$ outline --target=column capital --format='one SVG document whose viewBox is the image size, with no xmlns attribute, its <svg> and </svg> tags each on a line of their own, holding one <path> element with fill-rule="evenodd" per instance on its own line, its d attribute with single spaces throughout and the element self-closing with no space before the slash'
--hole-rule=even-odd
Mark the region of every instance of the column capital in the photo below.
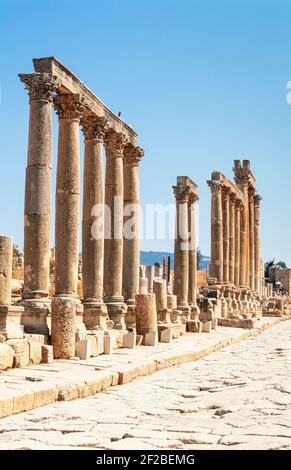
<svg viewBox="0 0 291 470">
<path fill-rule="evenodd" d="M 105 143 L 107 151 L 109 152 L 111 156 L 123 157 L 124 147 L 128 144 L 128 140 L 126 136 L 123 134 L 110 129 L 105 135 Z"/>
<path fill-rule="evenodd" d="M 35 73 L 33 74 L 19 74 L 19 78 L 24 85 L 28 92 L 30 101 L 47 101 L 52 103 L 55 94 L 58 88 L 59 84 L 58 80 L 56 76 L 52 76 L 47 73 Z"/>
<path fill-rule="evenodd" d="M 189 206 L 190 206 L 199 200 L 199 198 L 198 194 L 193 192 L 192 190 L 189 195 L 188 202 Z"/>
<path fill-rule="evenodd" d="M 125 146 L 124 151 L 124 162 L 125 164 L 129 164 L 135 166 L 137 166 L 144 155 L 144 150 L 140 147 L 130 144 Z"/>
<path fill-rule="evenodd" d="M 255 188 L 251 187 L 249 187 L 249 202 L 252 203 L 254 202 L 254 196 L 256 191 Z"/>
<path fill-rule="evenodd" d="M 260 203 L 263 198 L 258 194 L 255 194 L 254 197 L 254 201 L 255 207 L 259 207 L 258 208 L 260 207 Z"/>
<path fill-rule="evenodd" d="M 236 210 L 240 211 L 243 210 L 243 204 L 241 200 L 237 199 L 235 201 L 235 206 Z"/>
<path fill-rule="evenodd" d="M 212 192 L 217 193 L 221 192 L 223 186 L 222 181 L 218 180 L 208 180 L 207 183 L 210 188 Z"/>
<path fill-rule="evenodd" d="M 222 196 L 224 200 L 228 198 L 228 200 L 231 192 L 231 188 L 230 188 L 226 186 L 222 186 Z"/>
<path fill-rule="evenodd" d="M 191 193 L 191 189 L 189 186 L 183 185 L 179 185 L 175 186 L 172 186 L 176 200 L 177 202 L 182 203 L 188 202 Z"/>
<path fill-rule="evenodd" d="M 102 143 L 104 142 L 105 136 L 105 131 L 108 121 L 105 117 L 87 116 L 85 116 L 81 118 L 81 126 L 85 139 L 85 141 L 92 140 L 96 140 Z"/>
<path fill-rule="evenodd" d="M 80 119 L 80 117 L 83 113 L 86 107 L 85 100 L 83 96 L 79 94 L 59 94 L 53 99 L 55 109 L 59 119 Z"/>
<path fill-rule="evenodd" d="M 236 195 L 235 193 L 231 191 L 229 196 L 230 200 L 230 205 L 235 205 L 236 203 Z"/>
</svg>

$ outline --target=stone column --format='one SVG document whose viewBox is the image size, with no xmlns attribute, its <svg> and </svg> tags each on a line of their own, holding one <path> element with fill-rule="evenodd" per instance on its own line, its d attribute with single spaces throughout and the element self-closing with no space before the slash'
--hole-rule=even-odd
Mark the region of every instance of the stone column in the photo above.
<svg viewBox="0 0 291 470">
<path fill-rule="evenodd" d="M 22 298 L 30 300 L 48 297 L 49 289 L 50 257 L 50 220 L 51 202 L 50 198 L 51 184 L 52 154 L 52 134 L 51 105 L 58 82 L 48 74 L 42 73 L 38 74 L 20 75 L 20 79 L 28 90 L 30 106 L 28 154 L 27 162 L 25 188 L 24 242 L 24 288 Z"/>
<path fill-rule="evenodd" d="M 197 306 L 197 257 L 196 234 L 196 204 L 198 199 L 198 195 L 191 193 L 188 203 L 188 231 L 190 235 L 189 258 L 189 294 L 188 292 L 189 304 L 191 306 Z"/>
<path fill-rule="evenodd" d="M 76 310 L 76 300 L 68 297 L 55 297 L 52 301 L 51 335 L 51 340 L 53 347 L 54 358 L 59 359 L 68 359 L 75 356 L 75 332 Z"/>
<path fill-rule="evenodd" d="M 249 284 L 249 223 L 249 205 L 248 182 L 248 178 L 244 178 L 243 183 L 244 205 L 241 221 L 241 249 L 240 272 L 240 286 L 248 286 Z"/>
<path fill-rule="evenodd" d="M 222 206 L 223 228 L 223 281 L 228 284 L 229 280 L 229 263 L 230 243 L 230 239 L 229 241 L 230 235 L 230 196 L 229 198 L 230 189 L 226 187 L 223 187 L 222 192 Z"/>
<path fill-rule="evenodd" d="M 123 209 L 124 191 L 123 168 L 123 153 L 126 140 L 122 134 L 111 131 L 107 133 L 105 141 L 106 145 L 106 169 L 105 192 L 105 203 L 107 212 L 105 218 L 105 241 L 104 264 L 104 285 L 105 301 L 111 318 L 115 323 L 115 327 L 120 328 L 125 327 L 124 322 L 124 316 L 126 312 L 126 308 L 122 294 L 123 245 Z"/>
<path fill-rule="evenodd" d="M 222 203 L 222 186 L 220 181 L 216 180 L 207 182 L 211 189 L 211 267 L 210 271 L 212 277 L 216 278 L 218 283 L 221 283 L 223 280 L 223 226 Z"/>
<path fill-rule="evenodd" d="M 241 232 L 241 222 L 242 204 L 240 200 L 236 200 L 235 203 L 235 263 L 234 280 L 234 284 L 238 287 L 240 284 L 240 278 L 241 272 L 240 268 L 241 252 L 241 242 L 240 238 Z"/>
<path fill-rule="evenodd" d="M 189 282 L 189 244 L 188 221 L 188 200 L 190 192 L 190 187 L 179 183 L 177 186 L 173 186 L 173 188 L 176 200 L 176 228 L 175 245 L 174 268 L 174 294 L 177 295 L 178 310 L 186 311 L 190 311 L 188 302 Z"/>
<path fill-rule="evenodd" d="M 124 151 L 124 164 L 123 168 L 124 176 L 124 209 L 123 252 L 123 292 L 127 305 L 135 305 L 135 296 L 139 291 L 139 275 L 140 253 L 139 227 L 140 223 L 139 217 L 140 209 L 139 184 L 139 163 L 144 153 L 141 148 L 128 145 Z"/>
<path fill-rule="evenodd" d="M 11 288 L 12 274 L 13 252 L 13 242 L 11 237 L 5 236 L 0 236 L 0 305 L 11 305 Z"/>
<path fill-rule="evenodd" d="M 229 282 L 233 284 L 235 283 L 235 242 L 236 238 L 235 233 L 236 215 L 235 202 L 235 197 L 234 193 L 230 193 L 230 200 L 229 223 Z"/>
<path fill-rule="evenodd" d="M 84 313 L 84 321 L 87 328 L 92 330 L 101 327 L 106 328 L 107 309 L 103 301 L 103 280 L 104 258 L 104 201 L 103 178 L 103 156 L 104 128 L 107 121 L 103 118 L 99 118 L 91 116 L 87 116 L 82 119 L 82 124 L 85 140 L 84 163 L 83 196 L 82 248 L 83 279 Z"/>
<path fill-rule="evenodd" d="M 254 252 L 255 262 L 255 284 L 254 289 L 255 287 L 256 292 L 261 293 L 261 267 L 260 244 L 260 202 L 262 199 L 260 195 L 255 195 L 254 198 L 254 248 L 255 254 Z"/>
<path fill-rule="evenodd" d="M 80 114 L 85 110 L 79 95 L 68 95 L 62 94 L 55 97 L 55 106 L 59 120 L 58 151 L 56 195 L 55 249 L 55 269 L 56 295 L 63 296 L 77 296 L 78 270 L 78 242 L 79 220 L 80 178 L 79 130 L 80 118 Z"/>
<path fill-rule="evenodd" d="M 255 237 L 254 230 L 255 230 L 254 225 L 255 227 L 254 220 L 254 194 L 255 190 L 251 187 L 249 190 L 249 286 L 253 291 L 255 288 L 255 250 L 254 235 Z"/>
</svg>

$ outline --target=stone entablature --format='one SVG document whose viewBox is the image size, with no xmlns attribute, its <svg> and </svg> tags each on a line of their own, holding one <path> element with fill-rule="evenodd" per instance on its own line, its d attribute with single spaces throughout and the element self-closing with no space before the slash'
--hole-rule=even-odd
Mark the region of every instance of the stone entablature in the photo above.
<svg viewBox="0 0 291 470">
<path fill-rule="evenodd" d="M 229 179 L 222 173 L 218 171 L 214 171 L 211 176 L 211 182 L 214 181 L 218 181 L 221 183 L 221 187 L 229 190 L 229 194 L 235 198 L 235 200 L 240 201 L 243 206 L 245 202 L 245 200 L 244 195 L 240 189 Z"/>
</svg>

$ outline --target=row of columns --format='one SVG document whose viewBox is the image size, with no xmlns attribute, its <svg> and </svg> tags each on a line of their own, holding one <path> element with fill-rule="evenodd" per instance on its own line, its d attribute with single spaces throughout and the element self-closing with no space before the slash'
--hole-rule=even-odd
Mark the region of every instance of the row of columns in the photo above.
<svg viewBox="0 0 291 470">
<path fill-rule="evenodd" d="M 83 209 L 82 234 L 83 282 L 84 302 L 93 305 L 103 304 L 103 297 L 108 305 L 123 303 L 125 299 L 132 303 L 138 291 L 139 259 L 139 237 L 137 229 L 130 239 L 123 240 L 123 217 L 133 217 L 135 226 L 138 227 L 139 183 L 138 166 L 143 153 L 142 149 L 130 143 L 123 134 L 110 129 L 106 120 L 89 114 L 82 96 L 75 94 L 65 94 L 58 91 L 59 85 L 56 79 L 42 72 L 42 74 L 19 75 L 28 91 L 30 107 L 28 156 L 25 190 L 24 275 L 24 286 L 23 299 L 32 301 L 48 297 L 49 289 L 51 209 L 52 131 L 51 111 L 53 103 L 59 120 L 55 224 L 55 280 L 57 296 L 77 296 L 78 271 L 80 192 L 80 151 L 79 132 L 81 124 L 85 139 L 84 152 Z M 105 198 L 103 186 L 103 148 L 105 144 L 106 151 Z M 134 213 L 130 211 L 133 204 L 135 208 Z"/>
<path fill-rule="evenodd" d="M 217 179 L 213 179 L 207 182 L 211 190 L 211 277 L 216 278 L 218 283 L 230 283 L 240 286 L 248 287 L 259 292 L 260 288 L 260 203 L 261 197 L 255 193 L 254 187 L 249 188 L 243 192 L 243 197 L 230 186 L 225 184 L 223 180 Z"/>
<path fill-rule="evenodd" d="M 174 282 L 173 291 L 177 298 L 177 305 L 179 310 L 184 311 L 188 311 L 197 305 L 197 259 L 196 236 L 196 205 L 198 198 L 197 189 L 197 185 L 188 178 L 184 177 L 177 177 L 177 186 L 173 186 L 176 202 L 176 231 L 175 242 L 174 265 Z"/>
</svg>

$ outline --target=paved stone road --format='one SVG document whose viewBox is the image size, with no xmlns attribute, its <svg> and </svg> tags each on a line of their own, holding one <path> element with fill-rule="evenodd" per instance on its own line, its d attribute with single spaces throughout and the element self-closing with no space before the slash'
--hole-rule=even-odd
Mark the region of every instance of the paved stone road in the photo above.
<svg viewBox="0 0 291 470">
<path fill-rule="evenodd" d="M 148 449 L 160 448 L 201 449 L 291 449 L 291 320 L 275 326 L 263 334 L 222 350 L 198 361 L 167 369 L 125 385 L 116 387 L 90 398 L 55 404 L 0 420 L 0 449 L 51 449 L 55 448 Z"/>
</svg>

